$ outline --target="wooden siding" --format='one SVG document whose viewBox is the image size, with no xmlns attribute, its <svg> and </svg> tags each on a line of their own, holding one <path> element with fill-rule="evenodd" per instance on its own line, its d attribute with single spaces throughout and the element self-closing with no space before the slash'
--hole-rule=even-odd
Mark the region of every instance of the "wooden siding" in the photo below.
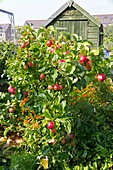
<svg viewBox="0 0 113 170">
<path fill-rule="evenodd" d="M 49 25 L 53 25 L 57 28 L 58 32 L 65 31 L 70 33 L 71 34 L 77 34 L 83 38 L 84 39 L 86 39 L 90 41 L 94 44 L 94 47 L 98 47 L 99 45 L 99 37 L 100 39 L 99 30 L 100 29 L 99 27 L 96 23 L 91 20 L 84 15 L 83 14 L 82 12 L 73 7 L 69 7 L 66 9 L 59 15 L 53 20 L 52 21 Z"/>
<path fill-rule="evenodd" d="M 94 46 L 94 47 L 98 47 L 99 45 L 99 29 L 95 24 L 90 21 L 88 21 L 88 25 L 87 29 L 88 31 L 88 35 L 87 39 L 92 42 L 93 42 Z"/>
<path fill-rule="evenodd" d="M 73 8 L 67 8 L 67 10 L 65 10 L 65 11 L 61 13 L 61 15 L 57 17 L 54 21 L 54 22 L 51 23 L 51 25 L 53 25 L 57 28 L 58 32 L 65 31 L 70 33 L 71 34 L 77 34 L 81 36 L 82 36 L 83 39 L 87 39 L 87 26 L 88 22 L 87 18 L 83 15 L 82 14 L 82 13 L 72 7 Z"/>
<path fill-rule="evenodd" d="M 69 21 L 61 20 L 63 21 L 58 21 L 54 22 L 54 24 L 53 25 L 57 28 L 58 32 L 64 31 L 68 32 L 72 34 L 77 34 L 81 36 L 82 36 L 83 39 L 87 39 L 87 19 L 86 21 L 82 21 L 74 20 L 75 21 L 67 20 Z"/>
</svg>

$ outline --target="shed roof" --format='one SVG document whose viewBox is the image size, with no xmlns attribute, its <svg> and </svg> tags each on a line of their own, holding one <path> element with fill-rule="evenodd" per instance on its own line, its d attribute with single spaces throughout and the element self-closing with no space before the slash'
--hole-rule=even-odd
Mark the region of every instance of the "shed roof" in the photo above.
<svg viewBox="0 0 113 170">
<path fill-rule="evenodd" d="M 50 15 L 50 19 L 49 17 L 44 23 L 43 26 L 47 26 L 56 18 L 65 10 L 69 7 L 73 7 L 79 11 L 85 16 L 99 27 L 101 26 L 101 23 L 94 17 L 87 12 L 81 7 L 72 0 L 67 1 L 61 8 L 59 8 L 51 17 Z"/>
<path fill-rule="evenodd" d="M 98 15 L 94 15 L 94 16 L 99 18 L 100 22 L 104 25 L 106 25 L 113 24 L 113 14 L 96 14 Z"/>
<path fill-rule="evenodd" d="M 10 26 L 11 28 L 11 24 L 0 24 L 0 32 L 6 32 L 6 31 L 9 27 Z"/>
<path fill-rule="evenodd" d="M 36 29 L 43 25 L 43 23 L 47 20 L 26 20 L 24 25 L 26 25 L 28 22 L 29 25 L 34 27 L 34 29 Z"/>
</svg>

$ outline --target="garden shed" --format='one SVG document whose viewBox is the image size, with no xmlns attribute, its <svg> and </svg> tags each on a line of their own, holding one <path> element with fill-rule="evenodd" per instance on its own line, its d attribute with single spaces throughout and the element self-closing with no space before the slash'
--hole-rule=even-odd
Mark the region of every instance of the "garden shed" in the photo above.
<svg viewBox="0 0 113 170">
<path fill-rule="evenodd" d="M 60 33 L 60 31 L 64 31 L 68 32 L 72 34 L 77 34 L 81 36 L 82 36 L 82 38 L 90 41 L 93 42 L 94 46 L 95 47 L 99 47 L 97 46 L 102 45 L 103 41 L 103 26 L 95 17 L 91 15 L 82 8 L 72 0 L 71 0 L 67 2 L 51 16 L 45 21 L 43 25 L 47 27 L 48 26 L 52 25 L 56 27 L 56 28 Z"/>
</svg>

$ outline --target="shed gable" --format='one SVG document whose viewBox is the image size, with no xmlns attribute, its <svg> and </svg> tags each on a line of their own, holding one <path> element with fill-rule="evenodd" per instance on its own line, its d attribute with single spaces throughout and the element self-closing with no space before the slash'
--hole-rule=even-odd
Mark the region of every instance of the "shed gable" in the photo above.
<svg viewBox="0 0 113 170">
<path fill-rule="evenodd" d="M 102 24 L 87 12 L 78 5 L 72 0 L 71 0 L 66 3 L 57 11 L 44 23 L 44 26 L 48 26 L 51 25 L 55 26 L 58 31 L 58 32 L 63 31 L 69 32 L 69 33 L 73 34 L 77 34 L 83 38 L 84 39 L 91 40 L 89 41 L 93 42 L 94 46 L 97 47 L 101 44 L 102 44 L 102 35 L 100 32 L 101 29 L 102 31 Z"/>
<path fill-rule="evenodd" d="M 60 20 L 83 20 L 86 19 L 84 20 L 88 19 L 79 11 L 73 7 L 69 7 L 63 12 L 62 12 L 58 18 Z"/>
</svg>

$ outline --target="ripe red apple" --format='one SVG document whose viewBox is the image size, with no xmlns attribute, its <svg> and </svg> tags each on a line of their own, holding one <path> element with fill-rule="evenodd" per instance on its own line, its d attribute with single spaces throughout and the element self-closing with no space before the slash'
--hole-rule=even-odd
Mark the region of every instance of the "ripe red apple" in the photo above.
<svg viewBox="0 0 113 170">
<path fill-rule="evenodd" d="M 58 61 L 58 65 L 60 65 L 60 63 L 65 62 L 65 61 L 66 60 L 62 59 Z"/>
<path fill-rule="evenodd" d="M 13 113 L 14 112 L 14 108 L 12 107 L 9 108 L 9 113 Z"/>
<path fill-rule="evenodd" d="M 23 94 L 26 99 L 28 96 L 28 92 L 26 91 L 24 91 Z"/>
<path fill-rule="evenodd" d="M 71 132 L 69 135 L 70 140 L 71 139 L 75 138 L 74 137 L 74 136 Z"/>
<path fill-rule="evenodd" d="M 54 48 L 51 48 L 50 50 L 50 54 L 52 54 L 54 52 Z"/>
<path fill-rule="evenodd" d="M 88 59 L 86 63 L 86 66 L 91 67 L 91 60 Z"/>
<path fill-rule="evenodd" d="M 53 90 L 59 90 L 59 85 L 57 84 L 55 84 L 53 88 L 55 89 Z"/>
<path fill-rule="evenodd" d="M 29 63 L 28 61 L 28 66 L 31 67 L 33 67 L 33 63 L 30 61 Z"/>
<path fill-rule="evenodd" d="M 15 94 L 16 90 L 14 87 L 10 86 L 8 88 L 8 92 L 11 94 Z"/>
<path fill-rule="evenodd" d="M 54 127 L 54 122 L 48 122 L 47 125 L 48 130 L 49 129 L 53 129 Z"/>
<path fill-rule="evenodd" d="M 101 73 L 97 75 L 97 80 L 100 82 L 104 81 L 106 78 L 106 76 L 102 73 Z"/>
<path fill-rule="evenodd" d="M 86 70 L 91 70 L 91 60 L 88 59 L 85 66 L 84 66 Z"/>
<path fill-rule="evenodd" d="M 61 142 L 63 145 L 67 143 L 66 142 L 65 138 L 61 140 Z"/>
<path fill-rule="evenodd" d="M 23 42 L 21 45 L 22 48 L 25 48 L 27 44 L 26 42 Z"/>
<path fill-rule="evenodd" d="M 27 68 L 27 65 L 24 65 L 23 68 L 25 70 L 27 70 L 28 66 Z"/>
<path fill-rule="evenodd" d="M 61 85 L 59 85 L 59 90 L 63 90 L 63 86 Z"/>
<path fill-rule="evenodd" d="M 81 65 L 87 62 L 87 56 L 85 55 L 81 55 L 80 58 L 79 62 Z"/>
<path fill-rule="evenodd" d="M 53 88 L 53 86 L 52 85 L 48 85 L 48 90 L 52 90 Z"/>
<path fill-rule="evenodd" d="M 40 76 L 40 80 L 43 80 L 45 78 L 45 74 L 43 73 L 41 73 Z"/>
<path fill-rule="evenodd" d="M 49 48 L 52 44 L 52 40 L 48 40 L 46 43 L 46 44 Z"/>
</svg>

